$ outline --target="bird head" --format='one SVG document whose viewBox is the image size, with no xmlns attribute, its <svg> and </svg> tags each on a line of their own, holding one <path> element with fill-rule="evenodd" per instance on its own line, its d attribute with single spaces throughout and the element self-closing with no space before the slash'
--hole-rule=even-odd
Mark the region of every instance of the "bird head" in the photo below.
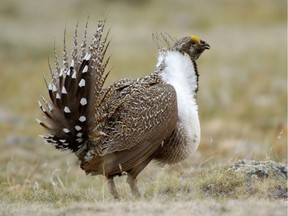
<svg viewBox="0 0 288 216">
<path fill-rule="evenodd" d="M 192 60 L 197 60 L 204 50 L 209 49 L 210 49 L 210 45 L 198 37 L 193 35 L 194 36 L 191 36 L 185 37 L 176 42 L 172 48 L 172 50 L 174 50 L 179 51 L 179 52 L 188 54 Z"/>
</svg>

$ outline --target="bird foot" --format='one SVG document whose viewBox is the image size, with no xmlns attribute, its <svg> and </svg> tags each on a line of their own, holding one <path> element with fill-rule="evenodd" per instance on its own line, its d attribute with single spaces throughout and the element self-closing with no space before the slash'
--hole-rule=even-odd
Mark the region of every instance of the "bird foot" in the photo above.
<svg viewBox="0 0 288 216">
<path fill-rule="evenodd" d="M 128 175 L 127 178 L 127 182 L 129 185 L 131 189 L 131 191 L 134 197 L 136 198 L 140 198 L 141 196 L 141 194 L 138 188 L 137 183 L 137 182 L 136 178 L 135 178 L 130 175 Z"/>
</svg>

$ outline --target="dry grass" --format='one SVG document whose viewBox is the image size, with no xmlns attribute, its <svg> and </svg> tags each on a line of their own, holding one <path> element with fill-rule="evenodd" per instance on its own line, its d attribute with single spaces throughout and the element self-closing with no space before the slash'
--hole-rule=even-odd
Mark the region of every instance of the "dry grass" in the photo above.
<svg viewBox="0 0 288 216">
<path fill-rule="evenodd" d="M 285 215 L 286 207 L 285 201 L 281 201 L 276 205 L 266 200 L 250 200 L 245 201 L 239 200 L 231 200 L 224 203 L 215 202 L 214 200 L 195 201 L 183 202 L 164 202 L 136 201 L 101 203 L 81 203 L 77 202 L 73 203 L 69 206 L 65 206 L 61 209 L 45 205 L 38 205 L 32 204 L 30 209 L 25 206 L 26 205 L 13 204 L 11 208 L 5 208 L 5 203 L 1 203 L 0 205 L 3 215 L 48 215 L 79 215 L 83 216 L 94 215 L 132 215 L 145 215 L 149 216 L 158 215 L 179 215 L 184 216 L 193 215 L 198 216 L 205 215 L 214 216 L 219 215 L 228 216 L 256 215 L 267 216 L 271 215 L 276 216 L 280 216 Z"/>
<path fill-rule="evenodd" d="M 124 215 L 176 215 L 216 215 L 284 215 L 287 204 L 284 200 L 273 201 L 278 188 L 287 188 L 287 182 L 271 179 L 256 181 L 248 187 L 244 177 L 228 173 L 227 166 L 237 159 L 243 158 L 261 160 L 270 159 L 287 164 L 287 52 L 286 1 L 245 1 L 231 2 L 223 0 L 193 1 L 183 0 L 175 2 L 171 0 L 147 1 L 138 4 L 127 1 L 58 1 L 43 2 L 32 0 L 23 1 L 13 0 L 0 3 L 0 54 L 1 72 L 0 87 L 0 211 L 2 215 L 34 214 L 91 215 L 96 212 L 103 215 L 115 214 Z M 52 147 L 43 145 L 37 135 L 44 132 L 33 120 L 40 115 L 37 104 L 38 96 L 46 94 L 42 74 L 48 74 L 47 57 L 53 57 L 53 40 L 61 53 L 63 29 L 67 28 L 69 41 L 72 36 L 72 32 L 78 19 L 82 30 L 88 14 L 90 17 L 89 33 L 93 33 L 95 24 L 103 11 L 108 13 L 108 25 L 112 26 L 111 65 L 114 69 L 109 79 L 109 83 L 119 78 L 143 76 L 153 70 L 157 55 L 155 46 L 151 39 L 151 33 L 164 31 L 178 37 L 195 33 L 211 44 L 212 49 L 204 54 L 199 61 L 200 79 L 200 91 L 198 97 L 202 129 L 202 140 L 198 151 L 191 159 L 177 166 L 169 167 L 152 164 L 140 175 L 139 183 L 143 198 L 138 201 L 132 201 L 124 178 L 117 178 L 117 183 L 123 200 L 115 202 L 108 193 L 104 177 L 85 177 L 73 155 L 65 152 L 57 152 Z"/>
<path fill-rule="evenodd" d="M 2 173 L 0 190 L 1 212 L 7 215 L 18 215 L 20 212 L 25 215 L 35 214 L 48 215 L 52 214 L 77 215 L 109 215 L 113 214 L 124 215 L 153 215 L 157 214 L 164 215 L 172 215 L 178 212 L 181 215 L 190 215 L 193 211 L 195 215 L 241 215 L 245 214 L 258 215 L 283 215 L 287 206 L 286 200 L 276 195 L 280 189 L 287 191 L 287 181 L 272 178 L 248 180 L 245 175 L 232 173 L 228 169 L 230 163 L 214 165 L 209 163 L 192 168 L 189 162 L 176 166 L 160 169 L 158 165 L 152 164 L 140 175 L 139 184 L 143 197 L 137 201 L 133 199 L 124 178 L 115 178 L 122 199 L 116 202 L 108 192 L 104 177 L 87 177 L 79 169 L 72 157 L 59 158 L 60 154 L 53 155 L 53 151 L 48 149 L 44 152 L 42 146 L 35 146 L 39 155 L 36 157 L 30 156 L 31 162 L 26 155 L 32 150 L 24 148 L 25 152 L 15 152 L 14 157 L 8 160 L 6 171 Z M 34 158 L 43 158 L 38 160 Z"/>
</svg>

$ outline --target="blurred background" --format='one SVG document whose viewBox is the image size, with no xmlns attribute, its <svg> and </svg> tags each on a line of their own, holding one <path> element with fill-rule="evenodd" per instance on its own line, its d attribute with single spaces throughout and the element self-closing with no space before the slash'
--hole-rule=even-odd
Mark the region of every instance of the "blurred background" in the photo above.
<svg viewBox="0 0 288 216">
<path fill-rule="evenodd" d="M 88 15 L 89 17 L 89 36 L 94 32 L 99 17 L 104 16 L 108 18 L 107 27 L 112 28 L 111 35 L 112 43 L 108 52 L 113 56 L 110 65 L 113 69 L 107 84 L 124 77 L 134 78 L 148 74 L 154 70 L 157 57 L 157 48 L 152 39 L 152 32 L 166 32 L 178 38 L 193 34 L 199 36 L 211 45 L 211 50 L 205 52 L 197 62 L 200 73 L 200 90 L 198 96 L 199 107 L 202 129 L 202 139 L 199 149 L 192 159 L 192 166 L 207 161 L 215 161 L 234 160 L 242 158 L 262 160 L 271 159 L 281 162 L 287 163 L 287 0 L 281 0 L 245 0 L 239 1 L 217 0 L 196 1 L 186 0 L 133 0 L 84 0 L 45 1 L 33 0 L 0 0 L 0 151 L 0 160 L 1 180 L 6 180 L 8 171 L 10 177 L 25 174 L 28 165 L 40 169 L 47 161 L 52 170 L 66 163 L 66 160 L 76 161 L 72 155 L 55 151 L 51 146 L 43 145 L 38 135 L 46 132 L 34 121 L 36 117 L 41 117 L 37 101 L 41 95 L 47 96 L 43 75 L 48 76 L 48 58 L 53 59 L 54 42 L 59 56 L 62 55 L 64 28 L 67 30 L 67 44 L 71 44 L 76 23 L 79 22 L 79 37 L 83 31 Z M 12 171 L 11 166 L 17 170 L 17 174 Z"/>
</svg>

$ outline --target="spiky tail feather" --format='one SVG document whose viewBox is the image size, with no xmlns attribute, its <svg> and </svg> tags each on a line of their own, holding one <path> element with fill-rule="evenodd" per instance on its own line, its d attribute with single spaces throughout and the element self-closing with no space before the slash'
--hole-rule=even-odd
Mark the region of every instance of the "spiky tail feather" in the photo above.
<svg viewBox="0 0 288 216">
<path fill-rule="evenodd" d="M 105 74 L 105 70 L 109 60 L 104 57 L 110 42 L 107 41 L 109 31 L 103 36 L 105 20 L 99 20 L 96 31 L 93 36 L 90 46 L 87 49 L 87 29 L 88 21 L 86 24 L 83 40 L 79 49 L 78 46 L 77 36 L 78 23 L 75 29 L 71 63 L 68 62 L 68 56 L 66 48 L 65 33 L 64 35 L 63 65 L 61 69 L 56 52 L 54 47 L 55 59 L 55 68 L 53 72 L 49 61 L 49 67 L 52 79 L 49 84 L 44 77 L 49 94 L 50 100 L 48 101 L 42 96 L 42 101 L 38 101 L 40 108 L 44 114 L 44 121 L 37 120 L 39 124 L 48 130 L 49 134 L 42 136 L 46 141 L 54 145 L 57 149 L 66 150 L 70 150 L 76 152 L 85 145 L 89 138 L 89 130 L 91 130 L 92 121 L 96 121 L 94 115 L 95 111 L 94 107 L 102 101 L 106 94 L 103 95 L 102 88 L 109 72 Z"/>
</svg>

